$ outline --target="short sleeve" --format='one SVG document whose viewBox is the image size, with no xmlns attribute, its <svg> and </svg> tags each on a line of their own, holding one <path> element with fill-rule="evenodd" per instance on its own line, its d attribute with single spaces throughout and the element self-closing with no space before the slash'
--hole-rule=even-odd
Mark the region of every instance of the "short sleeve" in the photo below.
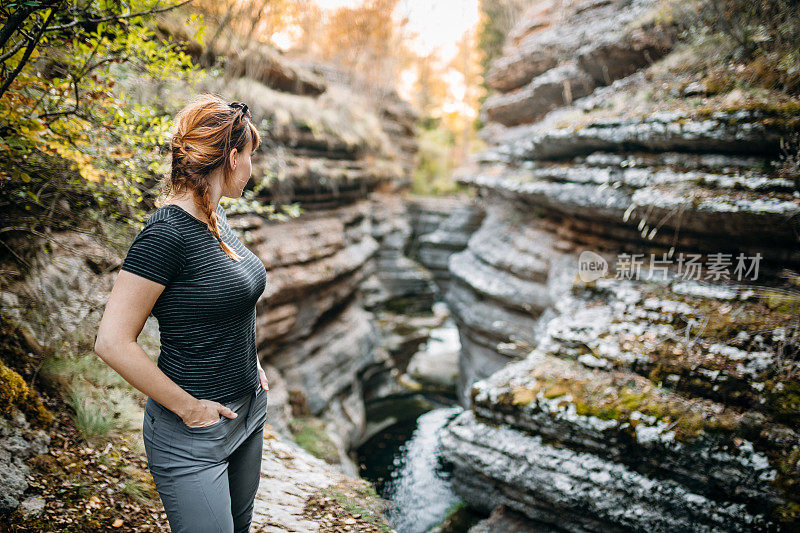
<svg viewBox="0 0 800 533">
<path fill-rule="evenodd" d="M 184 247 L 183 240 L 178 230 L 164 220 L 159 220 L 146 225 L 134 239 L 120 268 L 166 286 L 177 276 L 184 264 Z"/>
</svg>

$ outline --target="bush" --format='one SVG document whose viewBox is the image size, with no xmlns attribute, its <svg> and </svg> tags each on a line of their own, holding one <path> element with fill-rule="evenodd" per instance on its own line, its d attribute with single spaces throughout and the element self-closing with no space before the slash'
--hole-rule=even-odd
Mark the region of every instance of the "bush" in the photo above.
<svg viewBox="0 0 800 533">
<path fill-rule="evenodd" d="M 734 45 L 734 56 L 731 60 L 744 64 L 750 72 L 752 80 L 762 87 L 781 89 L 791 93 L 800 92 L 800 8 L 795 0 L 703 0 L 698 6 L 696 23 L 712 32 L 727 36 Z"/>
</svg>

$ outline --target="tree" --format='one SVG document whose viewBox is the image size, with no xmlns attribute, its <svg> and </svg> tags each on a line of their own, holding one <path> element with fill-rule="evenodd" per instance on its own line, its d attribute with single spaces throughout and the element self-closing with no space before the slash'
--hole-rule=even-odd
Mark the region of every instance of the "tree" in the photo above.
<svg viewBox="0 0 800 533">
<path fill-rule="evenodd" d="M 203 60 L 204 65 L 211 64 L 218 49 L 227 50 L 237 47 L 245 47 L 251 44 L 253 39 L 260 41 L 267 41 L 272 33 L 282 30 L 308 8 L 311 0 L 228 0 L 220 2 L 219 0 L 195 0 L 192 4 L 193 9 L 213 25 L 211 37 L 206 44 Z"/>
<path fill-rule="evenodd" d="M 414 86 L 414 93 L 416 96 L 416 106 L 419 112 L 422 117 L 432 117 L 438 114 L 447 96 L 447 85 L 443 78 L 443 70 L 441 66 L 437 66 L 437 60 L 438 56 L 435 51 L 424 56 L 419 56 L 413 66 L 417 74 Z"/>
<path fill-rule="evenodd" d="M 319 45 L 316 52 L 319 59 L 331 62 L 348 72 L 355 74 L 367 84 L 384 89 L 390 89 L 397 86 L 401 69 L 404 46 L 402 40 L 403 27 L 406 21 L 395 24 L 392 14 L 399 0 L 366 0 L 363 5 L 353 8 L 344 7 L 335 10 L 328 20 L 323 32 L 318 41 Z"/>
<path fill-rule="evenodd" d="M 0 208 L 5 214 L 0 229 L 0 243 L 16 256 L 7 240 L 20 231 L 45 237 L 44 228 L 72 228 L 71 208 L 83 206 L 134 205 L 142 200 L 143 179 L 152 172 L 145 157 L 131 157 L 158 148 L 167 129 L 168 118 L 150 109 L 128 105 L 115 88 L 121 66 L 153 79 L 162 79 L 194 71 L 194 66 L 180 45 L 159 42 L 145 22 L 150 16 L 185 5 L 188 0 L 166 4 L 161 0 L 133 0 L 125 4 L 74 0 L 26 0 L 7 2 L 0 7 L 3 23 L 0 33 L 0 182 Z"/>
<path fill-rule="evenodd" d="M 534 4 L 534 0 L 480 0 L 480 10 L 482 15 L 478 37 L 479 47 L 483 52 L 481 61 L 484 77 L 493 60 L 502 54 L 502 48 L 508 35 L 527 8 Z"/>
<path fill-rule="evenodd" d="M 451 125 L 452 129 L 461 134 L 458 148 L 457 165 L 465 162 L 470 150 L 470 143 L 475 131 L 473 118 L 477 117 L 484 93 L 482 88 L 481 61 L 483 54 L 477 45 L 476 32 L 470 30 L 464 34 L 457 44 L 458 52 L 448 66 L 455 71 L 461 73 L 464 93 L 460 100 L 461 110 L 455 118 L 456 122 Z"/>
</svg>

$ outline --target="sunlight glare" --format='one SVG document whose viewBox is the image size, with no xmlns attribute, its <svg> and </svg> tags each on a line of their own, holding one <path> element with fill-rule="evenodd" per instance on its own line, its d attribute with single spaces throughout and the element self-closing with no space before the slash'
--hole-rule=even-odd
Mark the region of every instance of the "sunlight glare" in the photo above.
<svg viewBox="0 0 800 533">
<path fill-rule="evenodd" d="M 429 0 L 400 0 L 393 14 L 397 21 L 405 15 L 409 20 L 406 30 L 419 36 L 410 40 L 408 44 L 417 54 L 426 55 L 438 49 L 441 60 L 447 62 L 457 54 L 457 41 L 462 38 L 464 32 L 476 26 L 479 20 L 479 9 L 478 0 L 440 0 L 433 2 Z M 355 7 L 362 4 L 363 0 L 315 0 L 318 6 L 327 10 L 333 10 L 342 7 Z"/>
</svg>

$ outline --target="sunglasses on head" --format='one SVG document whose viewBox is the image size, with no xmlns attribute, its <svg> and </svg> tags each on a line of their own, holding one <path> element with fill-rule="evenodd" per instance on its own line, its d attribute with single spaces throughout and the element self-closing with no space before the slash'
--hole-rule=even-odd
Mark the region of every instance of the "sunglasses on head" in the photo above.
<svg viewBox="0 0 800 533">
<path fill-rule="evenodd" d="M 246 103 L 236 101 L 228 104 L 230 107 L 234 108 L 238 108 L 242 109 L 243 116 L 244 116 L 249 119 L 251 118 L 251 114 L 248 107 Z"/>
</svg>

